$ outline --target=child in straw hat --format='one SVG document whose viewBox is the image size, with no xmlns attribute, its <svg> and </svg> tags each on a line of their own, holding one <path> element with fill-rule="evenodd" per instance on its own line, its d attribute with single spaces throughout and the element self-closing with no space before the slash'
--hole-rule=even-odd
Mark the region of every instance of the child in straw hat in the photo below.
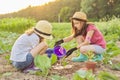
<svg viewBox="0 0 120 80">
<path fill-rule="evenodd" d="M 34 57 L 38 55 L 38 54 L 42 54 L 46 51 L 47 47 L 48 47 L 46 42 L 45 39 L 52 39 L 52 34 L 51 36 L 52 30 L 52 26 L 48 21 L 44 20 L 39 20 L 41 21 L 37 22 L 36 26 L 33 28 L 28 30 L 17 39 L 14 44 L 12 48 L 10 59 L 11 61 L 12 59 L 12 62 L 13 66 L 20 70 L 24 70 L 30 66 L 30 65 L 34 63 Z"/>
<path fill-rule="evenodd" d="M 78 47 L 77 45 L 76 47 L 69 50 L 68 50 L 66 54 L 67 54 L 67 56 L 71 54 L 74 51 L 78 49 L 79 49 L 81 54 L 77 57 L 72 58 L 72 61 L 76 62 L 85 61 L 88 59 L 86 55 L 85 54 L 86 52 L 91 51 L 96 54 L 93 60 L 95 61 L 100 60 L 102 60 L 102 56 L 101 54 L 105 52 L 106 46 L 106 42 L 102 34 L 99 29 L 97 29 L 95 25 L 92 23 L 88 23 L 87 21 L 87 17 L 85 13 L 83 12 L 75 12 L 72 18 L 71 17 L 72 25 L 72 31 L 73 31 L 72 35 L 69 36 L 60 40 L 55 43 L 55 47 L 56 45 L 60 45 L 62 43 L 71 41 L 74 37 L 75 38 L 77 43 L 78 43 Z"/>
</svg>

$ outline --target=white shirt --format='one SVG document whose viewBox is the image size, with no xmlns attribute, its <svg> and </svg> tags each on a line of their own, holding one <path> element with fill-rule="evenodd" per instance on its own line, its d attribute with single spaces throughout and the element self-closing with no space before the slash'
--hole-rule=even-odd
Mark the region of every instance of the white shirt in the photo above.
<svg viewBox="0 0 120 80">
<path fill-rule="evenodd" d="M 26 61 L 26 56 L 29 52 L 30 54 L 31 49 L 32 49 L 37 45 L 39 44 L 39 37 L 34 33 L 30 35 L 24 34 L 22 34 L 15 42 L 12 48 L 10 59 L 10 60 L 20 62 Z"/>
</svg>

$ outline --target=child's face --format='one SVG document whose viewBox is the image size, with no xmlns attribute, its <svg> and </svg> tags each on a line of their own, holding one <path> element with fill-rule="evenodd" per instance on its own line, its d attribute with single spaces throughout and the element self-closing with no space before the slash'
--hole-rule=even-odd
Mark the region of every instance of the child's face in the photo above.
<svg viewBox="0 0 120 80">
<path fill-rule="evenodd" d="M 76 20 L 73 20 L 74 27 L 78 29 L 79 30 L 81 30 L 83 26 L 84 22 Z"/>
</svg>

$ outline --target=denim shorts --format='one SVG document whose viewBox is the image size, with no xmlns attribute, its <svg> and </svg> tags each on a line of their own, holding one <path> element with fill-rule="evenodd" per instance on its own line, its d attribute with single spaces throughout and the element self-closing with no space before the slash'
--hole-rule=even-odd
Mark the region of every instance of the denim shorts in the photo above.
<svg viewBox="0 0 120 80">
<path fill-rule="evenodd" d="M 28 53 L 26 57 L 26 61 L 22 62 L 18 62 L 14 61 L 12 62 L 13 66 L 20 70 L 21 70 L 27 67 L 33 63 L 34 61 L 34 59 L 32 55 L 30 54 L 32 53 Z"/>
<path fill-rule="evenodd" d="M 95 53 L 97 54 L 101 54 L 105 52 L 106 50 L 100 46 L 98 45 L 93 45 L 95 49 Z"/>
</svg>

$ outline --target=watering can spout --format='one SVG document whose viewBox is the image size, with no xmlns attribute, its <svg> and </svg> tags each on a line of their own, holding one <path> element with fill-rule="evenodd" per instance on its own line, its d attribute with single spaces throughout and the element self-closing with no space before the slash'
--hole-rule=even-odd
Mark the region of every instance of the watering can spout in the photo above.
<svg viewBox="0 0 120 80">
<path fill-rule="evenodd" d="M 51 56 L 54 52 L 52 48 L 48 48 L 45 53 L 46 53 L 49 58 L 51 57 Z"/>
</svg>

